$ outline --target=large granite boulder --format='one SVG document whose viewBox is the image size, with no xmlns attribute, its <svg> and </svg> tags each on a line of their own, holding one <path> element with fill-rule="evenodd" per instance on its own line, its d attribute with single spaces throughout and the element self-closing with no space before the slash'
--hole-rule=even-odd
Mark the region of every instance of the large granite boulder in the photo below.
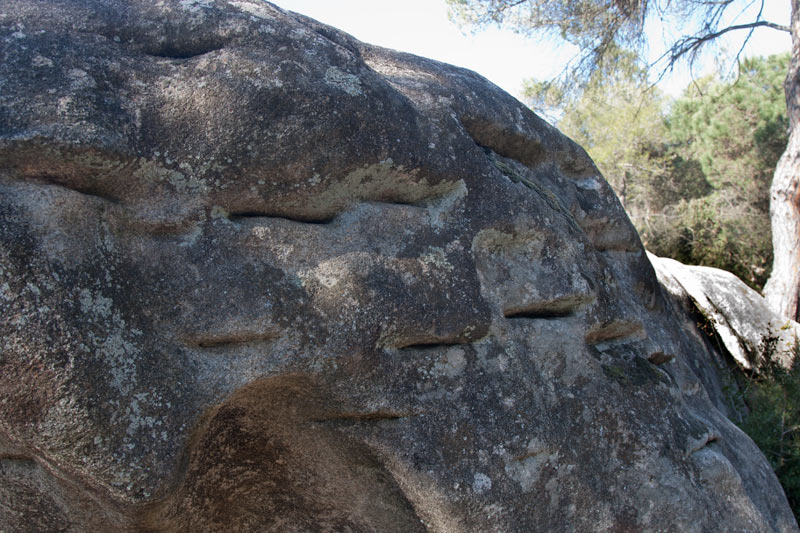
<svg viewBox="0 0 800 533">
<path fill-rule="evenodd" d="M 610 189 L 584 151 L 495 86 L 470 71 L 360 43 L 337 30 L 256 0 L 3 0 L 0 14 L 0 531 L 798 531 L 780 486 L 756 446 L 722 414 L 723 405 L 706 391 L 718 381 L 707 349 L 664 298 L 638 237 Z"/>
</svg>

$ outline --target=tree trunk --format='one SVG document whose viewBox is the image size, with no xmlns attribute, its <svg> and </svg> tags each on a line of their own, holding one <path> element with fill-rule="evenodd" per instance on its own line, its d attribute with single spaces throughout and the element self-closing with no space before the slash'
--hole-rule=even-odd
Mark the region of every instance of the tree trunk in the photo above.
<svg viewBox="0 0 800 533">
<path fill-rule="evenodd" d="M 785 317 L 800 321 L 800 312 L 797 307 L 800 296 L 800 125 L 800 43 L 800 0 L 791 0 L 792 6 L 791 22 L 792 50 L 789 71 L 784 85 L 786 97 L 790 131 L 789 141 L 786 149 L 779 161 L 772 181 L 770 210 L 773 241 L 774 262 L 771 275 L 764 289 L 764 294 L 771 306 Z"/>
</svg>

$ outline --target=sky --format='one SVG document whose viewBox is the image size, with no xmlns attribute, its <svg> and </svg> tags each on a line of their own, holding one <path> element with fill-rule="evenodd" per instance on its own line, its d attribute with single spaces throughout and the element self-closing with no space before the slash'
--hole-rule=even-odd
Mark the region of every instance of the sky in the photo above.
<svg viewBox="0 0 800 533">
<path fill-rule="evenodd" d="M 523 37 L 507 30 L 487 28 L 475 33 L 460 28 L 449 19 L 446 0 L 271 0 L 284 9 L 298 12 L 340 29 L 365 42 L 423 56 L 474 70 L 520 99 L 524 80 L 530 78 L 544 80 L 557 76 L 572 53 L 568 47 Z M 768 29 L 757 29 L 745 51 L 745 56 L 764 55 L 790 50 L 790 34 Z M 789 0 L 766 0 L 765 16 L 769 21 L 789 25 Z M 690 81 L 691 76 L 687 68 L 682 67 L 660 84 L 660 88 L 670 95 L 677 96 Z M 738 44 L 728 43 L 727 48 L 738 50 Z M 652 29 L 654 33 L 670 30 Z M 745 22 L 746 17 L 733 23 Z M 660 35 L 652 35 L 660 41 Z"/>
</svg>

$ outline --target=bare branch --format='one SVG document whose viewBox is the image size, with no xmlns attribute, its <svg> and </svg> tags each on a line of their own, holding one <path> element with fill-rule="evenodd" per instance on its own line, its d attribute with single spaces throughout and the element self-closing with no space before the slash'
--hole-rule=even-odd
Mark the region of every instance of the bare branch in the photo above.
<svg viewBox="0 0 800 533">
<path fill-rule="evenodd" d="M 789 27 L 766 21 L 757 21 L 749 23 L 730 26 L 714 32 L 710 32 L 703 35 L 685 37 L 676 42 L 676 43 L 653 63 L 656 64 L 668 58 L 667 65 L 659 78 L 663 77 L 664 73 L 669 70 L 686 54 L 695 55 L 703 45 L 729 32 L 746 29 L 751 30 L 758 27 L 766 27 L 782 31 L 791 32 Z"/>
<path fill-rule="evenodd" d="M 677 56 L 697 48 L 706 42 L 715 39 L 728 32 L 746 29 L 753 29 L 757 27 L 766 27 L 790 33 L 790 27 L 766 21 L 757 21 L 755 22 L 730 26 L 714 32 L 699 36 L 691 36 L 680 40 L 673 48 L 679 50 Z"/>
<path fill-rule="evenodd" d="M 736 54 L 735 58 L 737 70 L 740 64 L 739 60 L 745 48 L 749 42 L 755 30 L 755 26 L 750 28 L 745 39 L 744 39 L 740 48 Z M 756 21 L 760 21 L 763 13 L 764 8 L 765 0 L 761 0 L 758 13 L 756 17 Z M 737 74 L 737 80 L 738 78 L 738 72 Z"/>
</svg>

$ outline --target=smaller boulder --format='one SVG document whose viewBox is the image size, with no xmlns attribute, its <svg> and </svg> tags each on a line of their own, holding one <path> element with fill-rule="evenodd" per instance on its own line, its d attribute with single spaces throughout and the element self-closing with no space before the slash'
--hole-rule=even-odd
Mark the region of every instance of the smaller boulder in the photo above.
<svg viewBox="0 0 800 533">
<path fill-rule="evenodd" d="M 670 294 L 684 305 L 695 309 L 705 317 L 737 364 L 745 370 L 756 371 L 769 360 L 787 368 L 791 363 L 800 341 L 800 324 L 790 319 L 783 317 L 770 308 L 765 298 L 734 275 L 724 270 L 702 266 L 689 266 L 672 259 L 658 257 L 648 253 L 661 284 Z"/>
</svg>

